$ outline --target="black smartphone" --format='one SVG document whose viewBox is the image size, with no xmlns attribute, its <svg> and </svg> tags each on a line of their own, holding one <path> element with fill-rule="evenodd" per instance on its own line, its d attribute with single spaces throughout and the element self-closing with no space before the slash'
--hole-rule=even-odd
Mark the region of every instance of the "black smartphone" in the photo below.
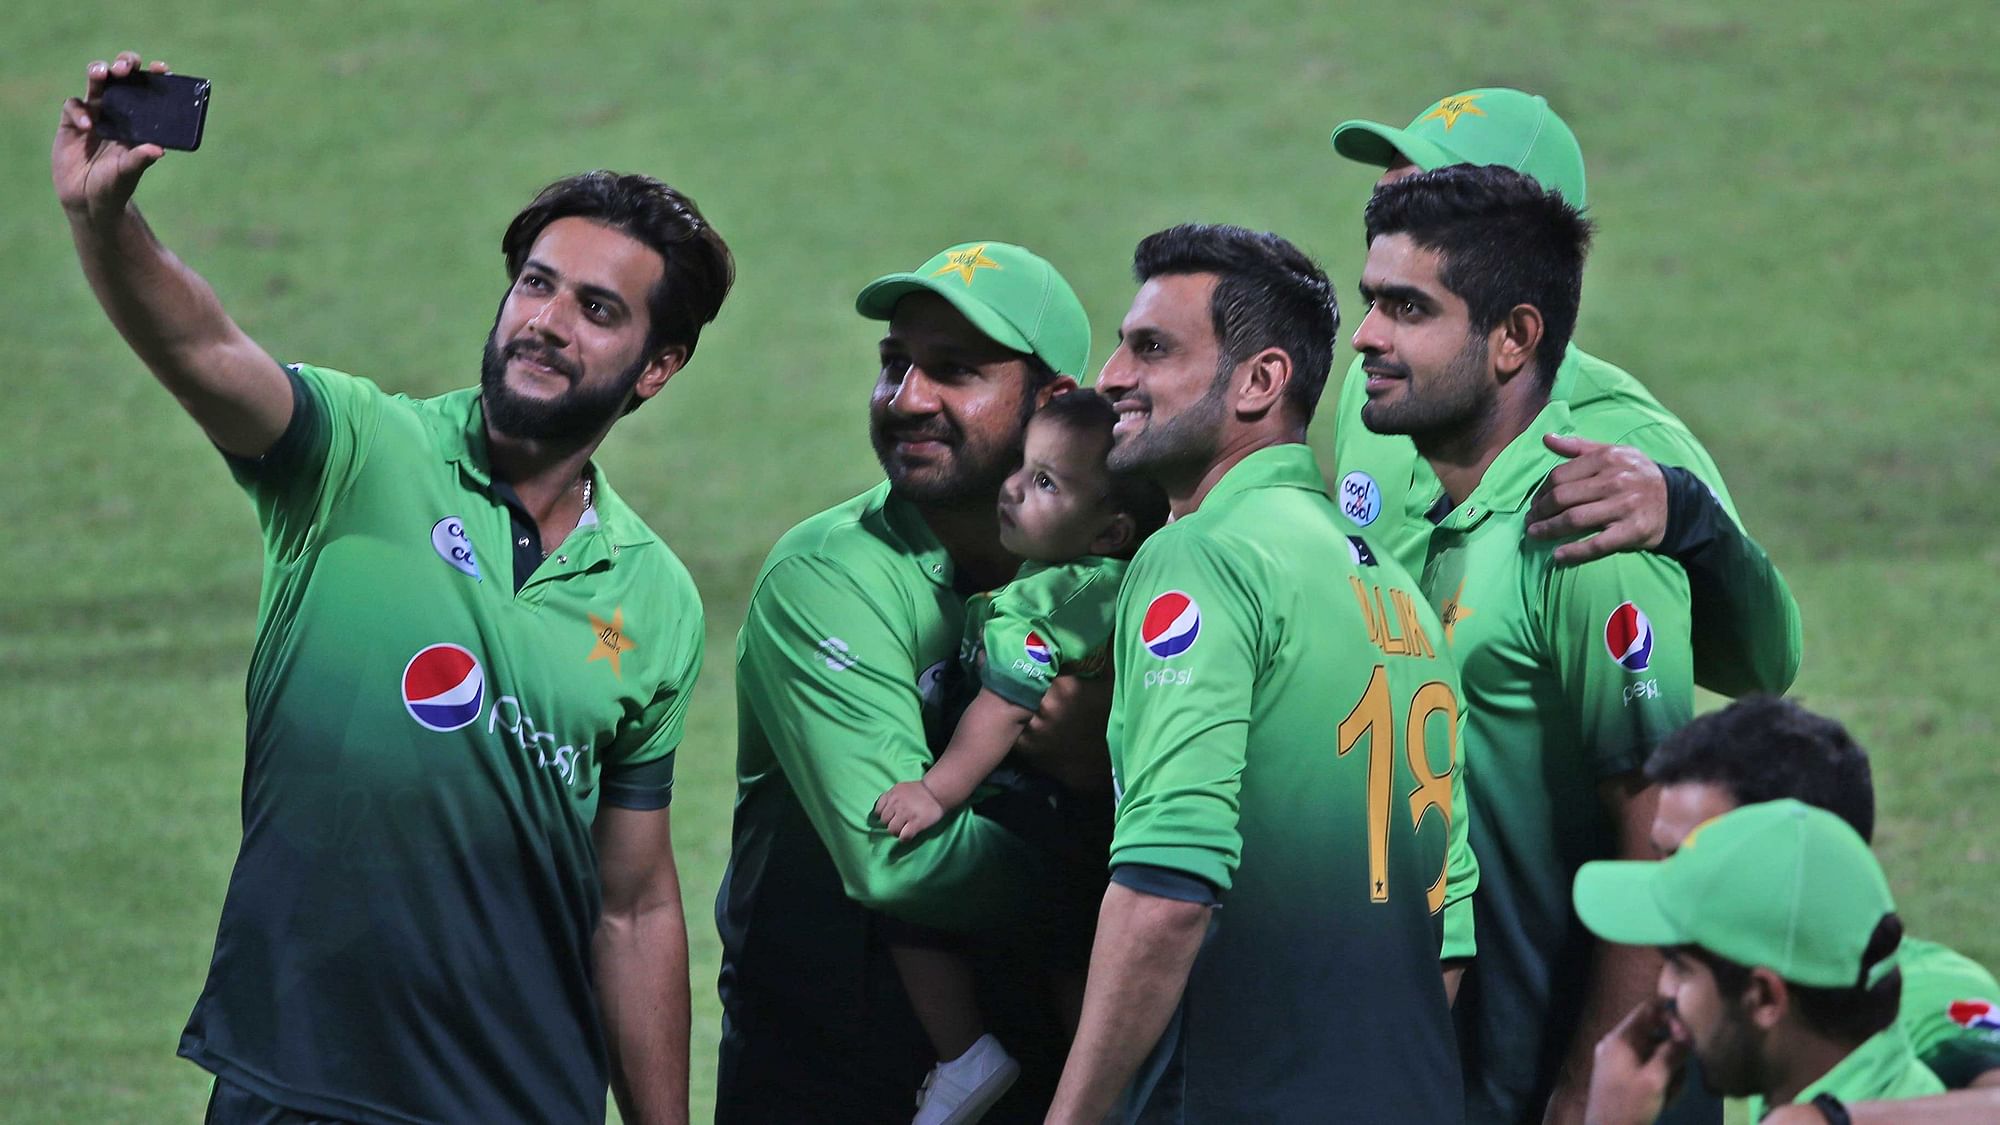
<svg viewBox="0 0 2000 1125">
<path fill-rule="evenodd" d="M 199 148 L 210 98 L 210 80 L 183 75 L 140 72 L 121 78 L 111 78 L 105 85 L 93 124 L 98 135 L 127 145 L 156 144 L 169 149 L 192 151 Z"/>
</svg>

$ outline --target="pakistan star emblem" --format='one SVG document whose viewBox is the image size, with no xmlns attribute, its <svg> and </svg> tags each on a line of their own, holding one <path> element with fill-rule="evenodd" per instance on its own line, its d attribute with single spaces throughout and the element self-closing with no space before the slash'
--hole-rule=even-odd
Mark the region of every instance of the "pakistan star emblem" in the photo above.
<svg viewBox="0 0 2000 1125">
<path fill-rule="evenodd" d="M 608 622 L 594 614 L 588 614 L 590 624 L 595 635 L 595 644 L 585 663 L 608 659 L 615 677 L 622 679 L 620 660 L 623 654 L 634 650 L 638 647 L 622 632 L 622 606 L 614 610 L 614 617 Z"/>
<path fill-rule="evenodd" d="M 1485 116 L 1484 111 L 1473 104 L 1482 94 L 1450 96 L 1439 102 L 1422 120 L 1443 119 L 1445 130 L 1450 131 L 1461 115 Z"/>
<path fill-rule="evenodd" d="M 968 287 L 972 283 L 976 269 L 1002 269 L 1001 265 L 983 254 L 987 244 L 982 244 L 965 249 L 949 252 L 946 264 L 933 272 L 933 276 L 956 272 Z"/>
<path fill-rule="evenodd" d="M 1440 618 L 1448 645 L 1452 643 L 1454 627 L 1459 621 L 1474 615 L 1475 611 L 1462 603 L 1464 580 L 1463 579 L 1455 593 L 1447 599 L 1440 610 Z"/>
</svg>

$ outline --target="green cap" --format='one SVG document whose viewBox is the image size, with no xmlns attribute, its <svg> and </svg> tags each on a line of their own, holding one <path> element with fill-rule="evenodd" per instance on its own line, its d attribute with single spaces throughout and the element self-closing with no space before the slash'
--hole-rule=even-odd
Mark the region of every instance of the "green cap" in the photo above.
<svg viewBox="0 0 2000 1125">
<path fill-rule="evenodd" d="M 889 320 L 898 301 L 912 292 L 925 291 L 940 295 L 992 340 L 1016 351 L 1035 355 L 1058 373 L 1082 378 L 1089 358 L 1090 330 L 1084 309 L 1068 282 L 1043 258 L 1019 246 L 995 241 L 965 242 L 939 252 L 912 272 L 888 274 L 867 284 L 855 299 L 858 313 L 875 320 Z"/>
<path fill-rule="evenodd" d="M 1454 164 L 1503 165 L 1530 176 L 1580 210 L 1586 206 L 1583 154 L 1573 133 L 1543 97 L 1508 88 L 1480 88 L 1442 98 L 1402 129 L 1362 120 L 1343 121 L 1332 133 L 1332 145 L 1342 157 L 1386 169 L 1400 153 L 1425 172 Z"/>
<path fill-rule="evenodd" d="M 1868 846 L 1851 827 L 1834 814 L 1788 799 L 1744 806 L 1699 825 L 1673 856 L 1661 861 L 1595 861 L 1581 866 L 1572 893 L 1580 919 L 1599 937 L 1621 944 L 1660 946 L 1693 945 L 1743 966 L 1768 968 L 1790 983 L 1839 989 L 1875 981 L 1895 963 L 1893 957 L 1865 967 L 1864 954 L 1881 919 L 1896 910 L 1884 874 Z"/>
</svg>

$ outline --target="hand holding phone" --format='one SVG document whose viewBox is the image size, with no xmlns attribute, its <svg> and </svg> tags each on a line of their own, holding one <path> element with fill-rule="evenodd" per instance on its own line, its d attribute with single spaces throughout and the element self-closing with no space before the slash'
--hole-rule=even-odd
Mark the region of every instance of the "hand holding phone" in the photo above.
<svg viewBox="0 0 2000 1125">
<path fill-rule="evenodd" d="M 111 62 L 96 61 L 87 66 L 84 96 L 66 99 L 51 152 L 52 179 L 60 202 L 73 221 L 96 223 L 110 220 L 122 214 L 145 170 L 164 155 L 165 146 L 142 135 L 130 140 L 104 132 L 100 118 L 109 90 L 129 85 L 138 77 L 150 81 L 172 77 L 165 62 L 144 63 L 136 52 L 124 51 Z M 200 119 L 197 113 L 191 138 L 185 127 L 163 140 L 199 141 Z M 141 110 L 136 115 L 128 110 L 123 121 L 128 128 L 158 116 Z"/>
<path fill-rule="evenodd" d="M 99 137 L 131 146 L 154 143 L 164 148 L 193 152 L 200 146 L 209 102 L 211 83 L 207 79 L 141 70 L 107 80 L 98 104 L 94 131 Z"/>
</svg>

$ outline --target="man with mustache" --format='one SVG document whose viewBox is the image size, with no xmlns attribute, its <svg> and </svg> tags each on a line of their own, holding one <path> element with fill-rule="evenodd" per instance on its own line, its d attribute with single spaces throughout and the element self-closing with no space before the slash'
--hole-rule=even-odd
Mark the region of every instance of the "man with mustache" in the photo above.
<svg viewBox="0 0 2000 1125">
<path fill-rule="evenodd" d="M 316 366 L 278 364 L 229 317 L 208 285 L 158 242 L 129 199 L 161 149 L 109 141 L 94 129 L 104 85 L 142 72 L 138 55 L 90 65 L 85 97 L 66 101 L 52 153 L 53 177 L 86 278 L 123 338 L 223 454 L 257 511 L 266 556 L 257 641 L 251 662 L 242 844 L 228 887 L 208 981 L 181 1039 L 180 1053 L 216 1075 L 207 1122 L 602 1122 L 608 1079 L 627 1122 L 687 1120 L 688 1000 L 685 929 L 668 829 L 674 758 L 704 643 L 700 603 L 685 569 L 590 463 L 618 418 L 652 398 L 687 361 L 734 280 L 729 248 L 685 195 L 649 177 L 593 172 L 554 182 L 514 219 L 502 241 L 509 283 L 485 347 L 480 386 L 420 401 L 386 394 L 372 382 Z"/>
<path fill-rule="evenodd" d="M 1573 345 L 1556 374 L 1550 397 L 1569 406 L 1578 432 L 1549 438 L 1550 448 L 1574 460 L 1553 470 L 1550 489 L 1534 501 L 1529 533 L 1550 540 L 1595 533 L 1558 548 L 1557 560 L 1572 565 L 1618 550 L 1649 549 L 1682 563 L 1693 589 L 1693 636 L 1696 682 L 1721 694 L 1786 691 L 1798 671 L 1801 643 L 1799 614 L 1787 584 L 1760 546 L 1743 532 L 1723 478 L 1699 438 L 1628 372 Z M 1512 89 L 1482 87 L 1435 101 L 1402 129 L 1366 120 L 1343 121 L 1332 133 L 1333 148 L 1343 157 L 1382 170 L 1376 185 L 1454 164 L 1499 165 L 1529 175 L 1582 211 L 1587 205 L 1585 165 L 1575 134 L 1544 98 Z M 1421 569 L 1428 528 L 1423 516 L 1438 490 L 1435 474 L 1402 435 L 1376 434 L 1361 422 L 1366 379 L 1357 355 L 1342 386 L 1335 414 L 1335 477 L 1343 510 L 1414 573 Z"/>
<path fill-rule="evenodd" d="M 729 866 L 717 902 L 724 1018 L 718 1085 L 719 1123 L 881 1123 L 910 1115 L 910 1093 L 934 1062 L 883 940 L 883 915 L 940 931 L 993 932 L 1050 900 L 1092 900 L 1101 889 L 1050 885 L 1063 877 L 1001 812 L 1046 810 L 1061 789 L 1011 769 L 1019 784 L 960 808 L 906 843 L 872 815 L 877 797 L 894 783 L 920 775 L 956 725 L 951 705 L 971 698 L 955 681 L 966 597 L 1011 581 L 1020 562 L 1001 546 L 995 505 L 1003 481 L 1019 466 L 1028 416 L 1052 395 L 1074 388 L 1089 354 L 1089 323 L 1069 284 L 1045 260 L 1015 245 L 986 240 L 949 247 L 910 272 L 877 278 L 856 299 L 861 315 L 887 322 L 870 407 L 870 436 L 887 480 L 857 497 L 802 521 L 777 543 L 756 579 L 738 646 L 739 790 Z M 978 974 L 993 1032 L 1021 1061 L 1022 1077 L 985 1120 L 1035 1120 L 1051 1093 L 1066 1041 L 1052 1000 L 1033 993 L 1035 949 L 987 958 Z"/>
<path fill-rule="evenodd" d="M 1554 545 L 1525 536 L 1529 505 L 1562 460 L 1542 436 L 1575 432 L 1567 405 L 1551 396 L 1579 311 L 1589 225 L 1565 197 L 1508 168 L 1460 164 L 1402 178 L 1378 188 L 1364 213 L 1369 247 L 1360 290 L 1370 308 L 1352 336 L 1367 378 L 1360 418 L 1374 433 L 1406 437 L 1439 484 L 1424 521 L 1422 587 L 1438 614 L 1465 687 L 1467 789 L 1473 846 L 1482 875 L 1474 906 L 1478 949 L 1456 1003 L 1469 1119 L 1484 1122 L 1567 1120 L 1562 1084 L 1587 1078 L 1590 1052 L 1565 1072 L 1563 1061 L 1581 1035 L 1592 1045 L 1643 994 L 1658 969 L 1645 950 L 1594 946 L 1569 907 L 1568 888 L 1576 868 L 1589 859 L 1648 854 L 1653 793 L 1638 772 L 1647 751 L 1693 715 L 1688 580 L 1678 564 L 1652 553 L 1618 553 L 1577 565 L 1562 565 Z"/>
<path fill-rule="evenodd" d="M 1133 274 L 1140 285 L 1096 386 L 1119 410 L 1109 465 L 1150 478 L 1167 494 L 1174 519 L 1139 548 L 1117 599 L 1115 704 L 1109 738 L 1118 795 L 1115 829 L 1081 1020 L 1049 1121 L 1077 1125 L 1105 1122 L 1456 1122 L 1464 1119 L 1443 955 L 1451 916 L 1474 884 L 1461 797 L 1459 680 L 1440 624 L 1403 568 L 1376 555 L 1336 511 L 1305 438 L 1335 351 L 1339 320 L 1332 284 L 1306 255 L 1281 237 L 1230 226 L 1186 225 L 1151 234 L 1134 249 Z"/>
</svg>

